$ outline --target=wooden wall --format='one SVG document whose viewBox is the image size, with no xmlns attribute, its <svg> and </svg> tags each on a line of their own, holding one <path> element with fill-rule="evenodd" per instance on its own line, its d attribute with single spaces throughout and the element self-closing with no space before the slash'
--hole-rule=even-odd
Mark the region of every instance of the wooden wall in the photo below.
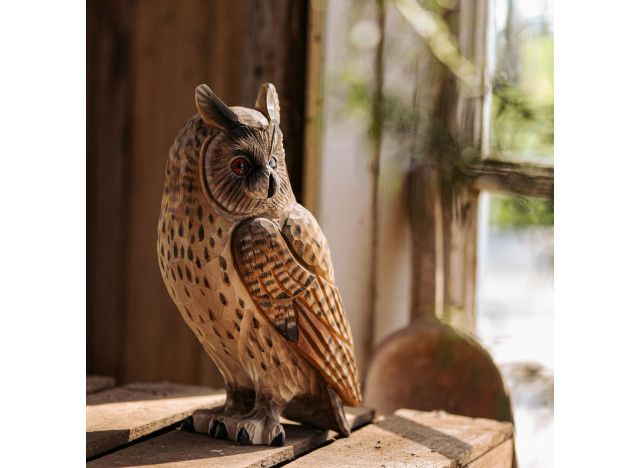
<svg viewBox="0 0 640 468">
<path fill-rule="evenodd" d="M 162 282 L 155 252 L 156 230 L 167 152 L 177 132 L 185 120 L 195 112 L 194 89 L 199 83 L 207 83 L 226 104 L 252 106 L 262 82 L 273 82 L 279 91 L 287 162 L 294 190 L 301 201 L 302 187 L 305 102 L 306 45 L 308 2 L 298 0 L 244 1 L 179 0 L 88 0 L 87 8 L 87 373 L 114 376 L 120 382 L 161 380 L 218 386 L 222 385 L 221 377 L 179 315 Z"/>
</svg>

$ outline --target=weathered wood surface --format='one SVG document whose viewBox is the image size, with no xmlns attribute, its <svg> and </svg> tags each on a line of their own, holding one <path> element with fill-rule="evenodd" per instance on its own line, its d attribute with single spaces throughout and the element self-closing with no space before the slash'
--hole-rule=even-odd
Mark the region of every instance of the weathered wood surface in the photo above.
<svg viewBox="0 0 640 468">
<path fill-rule="evenodd" d="M 554 194 L 554 167 L 531 163 L 503 161 L 494 157 L 480 159 L 473 162 L 468 166 L 463 166 L 464 173 L 469 177 L 477 190 L 487 190 L 523 196 L 553 198 Z"/>
<path fill-rule="evenodd" d="M 156 437 L 99 458 L 88 463 L 87 467 L 115 467 L 168 465 L 178 467 L 196 468 L 213 466 L 220 467 L 262 467 L 273 466 L 290 460 L 323 444 L 337 435 L 335 432 L 318 429 L 293 423 L 287 425 L 284 419 L 286 438 L 285 445 L 281 447 L 274 447 L 262 445 L 250 446 L 240 446 L 229 440 L 217 440 L 206 435 L 176 430 Z M 362 407 L 357 408 L 346 408 L 347 418 L 353 429 L 370 422 L 373 417 L 373 410 Z"/>
<path fill-rule="evenodd" d="M 290 466 L 421 466 L 430 467 L 507 468 L 511 466 L 513 450 L 513 433 L 512 424 L 452 415 L 442 412 L 429 413 L 403 409 L 372 425 L 374 410 L 364 407 L 346 409 L 348 422 L 354 431 L 349 438 L 336 439 L 336 433 L 282 420 L 287 436 L 284 447 L 260 446 L 240 446 L 231 441 L 214 439 L 204 434 L 191 433 L 179 430 L 172 430 L 97 458 L 87 463 L 88 467 L 170 466 L 196 468 L 208 466 L 229 467 L 262 467 L 286 464 Z M 213 393 L 209 388 L 162 383 L 158 384 L 132 384 L 87 395 L 87 453 L 89 457 L 91 433 L 94 449 L 105 450 L 106 443 L 112 448 L 171 425 L 190 415 L 194 409 L 217 406 L 224 401 L 224 393 Z"/>
<path fill-rule="evenodd" d="M 226 395 L 223 390 L 215 391 L 210 388 L 162 383 L 135 383 L 87 395 L 86 408 L 86 454 L 87 458 L 100 454 L 175 423 L 189 416 L 195 409 L 211 408 L 223 404 Z"/>
<path fill-rule="evenodd" d="M 512 468 L 513 458 L 514 443 L 513 438 L 509 438 L 493 449 L 467 465 L 466 468 Z"/>
<path fill-rule="evenodd" d="M 511 452 L 505 453 L 504 442 L 512 439 L 512 424 L 483 419 L 476 419 L 451 415 L 440 412 L 426 413 L 418 411 L 402 409 L 376 424 L 369 425 L 354 433 L 348 438 L 337 440 L 332 444 L 317 450 L 296 460 L 287 466 L 296 467 L 322 466 L 405 467 L 425 467 L 440 468 L 466 466 L 473 462 L 481 462 L 481 457 L 497 447 L 501 453 L 487 460 L 496 462 L 492 465 L 483 464 L 469 465 L 477 467 L 494 466 L 499 467 L 511 465 Z M 506 460 L 495 458 L 501 454 Z"/>
<path fill-rule="evenodd" d="M 115 385 L 115 380 L 113 377 L 101 376 L 91 376 L 87 375 L 86 378 L 86 394 L 94 393 L 103 390 L 114 387 Z"/>
<path fill-rule="evenodd" d="M 87 243 L 87 328 L 87 370 L 91 373 L 115 376 L 120 379 L 123 366 L 117 351 L 124 346 L 122 331 L 125 323 L 126 311 L 124 306 L 127 274 L 126 265 L 126 225 L 123 221 L 127 213 L 127 175 L 132 154 L 128 140 L 133 118 L 130 104 L 134 87 L 131 78 L 133 63 L 129 54 L 134 38 L 132 19 L 135 8 L 134 2 L 127 0 L 102 1 L 86 2 L 87 36 L 87 118 L 86 135 L 87 227 L 86 231 Z"/>
</svg>

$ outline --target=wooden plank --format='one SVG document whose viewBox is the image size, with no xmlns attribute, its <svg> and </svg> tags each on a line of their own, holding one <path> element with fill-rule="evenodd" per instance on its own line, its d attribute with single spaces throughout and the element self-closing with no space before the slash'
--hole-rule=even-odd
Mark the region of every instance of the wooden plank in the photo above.
<svg viewBox="0 0 640 468">
<path fill-rule="evenodd" d="M 513 438 L 509 438 L 495 448 L 467 465 L 463 468 L 511 468 L 513 459 L 513 445 L 514 443 Z"/>
<path fill-rule="evenodd" d="M 130 51 L 133 38 L 132 18 L 135 5 L 127 0 L 94 0 L 86 3 L 87 13 L 87 159 L 87 346 L 87 372 L 122 378 L 122 366 L 118 359 L 118 351 L 122 346 L 122 332 L 126 315 L 124 289 L 126 278 L 126 226 L 122 221 L 127 215 L 127 177 L 131 155 L 130 131 L 133 117 L 130 105 L 133 91 L 131 76 L 132 63 Z"/>
<path fill-rule="evenodd" d="M 86 378 L 86 394 L 94 393 L 103 390 L 114 387 L 115 385 L 115 380 L 113 377 L 101 376 L 92 376 L 88 375 Z"/>
<path fill-rule="evenodd" d="M 442 412 L 433 412 L 429 413 L 403 409 L 375 424 L 369 425 L 354 433 L 348 438 L 340 439 L 331 444 L 302 457 L 287 466 L 295 467 L 322 466 L 425 466 L 434 468 L 457 467 L 470 463 L 512 437 L 512 426 L 508 423 L 450 415 Z"/>
<path fill-rule="evenodd" d="M 220 467 L 236 467 L 273 466 L 292 459 L 297 455 L 312 449 L 325 442 L 327 432 L 309 427 L 286 425 L 285 429 L 287 436 L 286 444 L 282 447 L 259 446 L 238 446 L 234 442 L 214 439 L 205 434 L 192 433 L 176 430 L 102 457 L 87 463 L 87 467 L 125 467 L 134 466 L 141 467 L 161 465 L 165 466 L 194 468 L 215 466 Z"/>
<path fill-rule="evenodd" d="M 471 418 L 449 414 L 442 412 L 422 412 L 415 410 L 402 409 L 395 412 L 394 415 L 430 428 L 444 435 L 437 434 L 438 438 L 434 446 L 434 450 L 441 450 L 452 455 L 457 453 L 455 461 L 462 465 L 469 463 L 513 436 L 513 426 L 509 423 L 480 418 Z M 463 445 L 452 439 L 456 439 L 467 445 L 468 449 L 459 452 Z M 449 443 L 453 443 L 452 448 L 447 447 Z"/>
<path fill-rule="evenodd" d="M 226 396 L 224 391 L 215 391 L 209 388 L 165 383 L 135 383 L 87 395 L 86 420 L 86 454 L 88 458 L 104 452 L 166 427 L 188 417 L 194 410 L 214 407 L 223 404 Z"/>
<path fill-rule="evenodd" d="M 244 2 L 211 2 L 207 0 L 186 0 L 178 2 L 167 0 L 137 0 L 133 21 L 135 34 L 132 51 L 134 67 L 130 78 L 136 91 L 131 100 L 134 117 L 130 130 L 132 150 L 129 177 L 129 206 L 128 217 L 109 220 L 127 226 L 126 273 L 126 322 L 121 333 L 124 342 L 121 348 L 111 352 L 119 354 L 123 375 L 121 381 L 151 381 L 168 380 L 216 387 L 223 384 L 222 377 L 192 332 L 183 321 L 162 280 L 155 247 L 160 200 L 168 151 L 179 129 L 190 116 L 196 113 L 194 94 L 197 85 L 207 82 L 224 101 L 235 105 L 240 101 L 242 74 L 242 39 L 237 33 L 244 28 Z"/>
<path fill-rule="evenodd" d="M 148 440 L 89 462 L 87 467 L 114 467 L 171 465 L 169 466 L 195 468 L 212 466 L 221 467 L 264 467 L 273 466 L 293 459 L 323 444 L 337 435 L 336 433 L 294 423 L 288 424 L 284 420 L 286 436 L 285 445 L 281 447 L 261 446 L 238 446 L 233 441 L 213 439 L 204 434 L 192 433 L 176 430 Z M 373 420 L 373 410 L 362 407 L 357 408 L 346 408 L 346 416 L 353 429 Z"/>
</svg>

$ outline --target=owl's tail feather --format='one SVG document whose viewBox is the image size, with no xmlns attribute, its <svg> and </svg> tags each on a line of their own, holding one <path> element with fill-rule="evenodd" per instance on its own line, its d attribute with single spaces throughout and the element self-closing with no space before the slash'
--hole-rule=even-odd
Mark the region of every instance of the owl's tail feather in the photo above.
<svg viewBox="0 0 640 468">
<path fill-rule="evenodd" d="M 335 419 L 338 426 L 337 428 L 339 433 L 344 436 L 350 436 L 350 425 L 346 418 L 342 401 L 335 390 L 332 387 L 328 386 L 328 393 L 331 404 L 335 415 Z"/>
<path fill-rule="evenodd" d="M 345 415 L 342 401 L 336 391 L 327 382 L 321 382 L 320 394 L 315 393 L 314 395 L 309 394 L 295 398 L 289 402 L 287 406 L 282 413 L 285 418 L 322 428 L 333 430 L 344 436 L 350 436 L 350 425 Z"/>
</svg>

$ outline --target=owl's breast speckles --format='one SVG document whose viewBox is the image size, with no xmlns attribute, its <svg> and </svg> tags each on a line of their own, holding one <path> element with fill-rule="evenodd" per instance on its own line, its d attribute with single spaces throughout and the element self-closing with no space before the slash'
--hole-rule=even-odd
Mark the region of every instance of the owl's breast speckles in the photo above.
<svg viewBox="0 0 640 468">
<path fill-rule="evenodd" d="M 159 224 L 158 241 L 158 253 L 160 266 L 172 297 L 178 304 L 192 302 L 200 296 L 207 297 L 210 292 L 219 289 L 220 285 L 231 286 L 229 274 L 220 267 L 221 262 L 227 264 L 228 253 L 224 252 L 229 236 L 220 235 L 230 229 L 229 221 L 206 212 L 212 209 L 196 199 L 191 203 L 184 201 L 181 207 L 173 213 L 163 210 Z"/>
</svg>

